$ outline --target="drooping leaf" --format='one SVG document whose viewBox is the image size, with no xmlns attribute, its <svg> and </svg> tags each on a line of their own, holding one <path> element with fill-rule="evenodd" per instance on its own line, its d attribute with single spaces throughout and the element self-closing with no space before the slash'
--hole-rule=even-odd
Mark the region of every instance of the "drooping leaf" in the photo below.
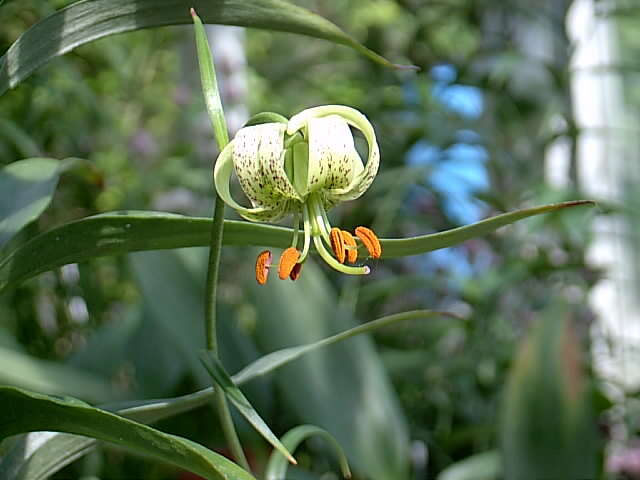
<svg viewBox="0 0 640 480">
<path fill-rule="evenodd" d="M 422 319 L 445 316 L 454 317 L 451 313 L 425 310 L 418 310 L 389 315 L 373 321 L 362 324 L 339 333 L 308 344 L 281 349 L 265 355 L 243 369 L 234 376 L 234 382 L 243 383 L 249 380 L 271 372 L 281 366 L 291 362 L 300 357 L 316 350 L 364 333 L 371 332 L 377 329 L 402 321 L 413 319 Z"/>
<path fill-rule="evenodd" d="M 343 448 L 354 471 L 366 478 L 404 480 L 409 478 L 409 442 L 406 421 L 380 359 L 370 340 L 362 335 L 303 356 L 279 368 L 273 375 L 288 409 L 300 423 L 317 425 L 332 434 Z M 296 282 L 273 282 L 261 287 L 255 284 L 249 291 L 254 299 L 258 314 L 256 337 L 258 343 L 267 353 L 294 345 L 316 342 L 354 324 L 354 319 L 338 307 L 338 300 L 320 269 L 312 262 L 305 263 L 304 272 Z"/>
<path fill-rule="evenodd" d="M 293 464 L 297 463 L 291 454 L 275 435 L 254 408 L 224 369 L 222 365 L 215 355 L 208 351 L 202 357 L 203 364 L 211 376 L 217 387 L 221 388 L 231 402 L 245 418 L 256 430 L 267 441 Z"/>
<path fill-rule="evenodd" d="M 501 475 L 502 469 L 500 461 L 500 454 L 496 451 L 487 451 L 464 459 L 453 464 L 448 467 L 438 475 L 437 480 L 497 480 Z"/>
<path fill-rule="evenodd" d="M 17 247 L 0 260 L 0 291 L 45 271 L 70 263 L 74 263 L 99 256 L 120 254 L 134 251 L 207 246 L 210 240 L 211 219 L 192 217 L 156 212 L 113 212 L 86 218 L 66 224 L 44 233 Z M 529 217 L 583 205 L 594 205 L 589 201 L 573 201 L 525 209 L 503 214 L 469 225 L 438 233 L 401 239 L 382 239 L 383 258 L 415 255 L 454 245 L 474 237 L 484 235 L 504 226 Z M 259 246 L 285 248 L 291 243 L 292 230 L 288 228 L 239 221 L 225 220 L 223 244 L 229 245 Z"/>
<path fill-rule="evenodd" d="M 600 478 L 601 460 L 596 421 L 591 403 L 592 397 L 588 381 L 582 369 L 579 342 L 566 314 L 557 310 L 540 320 L 521 347 L 511 371 L 506 392 L 501 431 L 501 451 L 505 480 L 537 480 L 543 478 L 581 479 Z"/>
<path fill-rule="evenodd" d="M 330 445 L 338 458 L 343 477 L 350 478 L 351 474 L 347 459 L 340 445 L 331 434 L 321 428 L 311 425 L 300 425 L 287 432 L 282 438 L 282 442 L 289 451 L 295 451 L 300 444 L 308 438 L 316 436 L 321 437 Z M 265 473 L 265 480 L 287 480 L 286 476 L 289 463 L 285 457 L 278 451 L 274 450 L 269 459 Z"/>
<path fill-rule="evenodd" d="M 147 28 L 188 23 L 192 21 L 189 11 L 190 7 L 194 7 L 205 23 L 233 25 L 296 33 L 324 39 L 350 47 L 383 65 L 396 68 L 404 68 L 392 63 L 365 47 L 328 20 L 305 9 L 281 0 L 81 0 L 58 11 L 42 20 L 23 33 L 0 59 L 0 95 L 17 85 L 35 70 L 52 59 L 68 52 L 79 46 L 106 36 Z"/>
<path fill-rule="evenodd" d="M 8 480 L 43 480 L 91 449 L 96 441 L 91 438 L 59 433 L 43 437 L 25 436 L 15 445 L 10 454 L 0 460 L 0 478 Z M 277 351 L 257 360 L 232 377 L 234 383 L 240 385 L 273 371 L 305 354 L 363 333 L 395 323 L 413 319 L 433 318 L 434 312 L 425 310 L 401 313 L 384 317 L 337 334 L 329 338 L 297 347 L 292 347 Z M 213 392 L 212 387 L 180 397 L 139 402 L 131 402 L 127 405 L 114 405 L 106 408 L 128 418 L 144 423 L 152 423 L 200 407 L 211 401 Z M 61 451 L 66 452 L 66 456 L 62 457 L 57 454 Z"/>
<path fill-rule="evenodd" d="M 195 473 L 207 479 L 215 480 L 230 479 L 247 480 L 255 478 L 229 460 L 192 441 L 162 432 L 89 405 L 73 398 L 59 398 L 32 393 L 17 388 L 0 386 L 0 438 L 31 431 L 60 431 L 82 435 L 113 443 L 135 453 L 149 456 L 161 461 L 170 463 Z"/>
</svg>

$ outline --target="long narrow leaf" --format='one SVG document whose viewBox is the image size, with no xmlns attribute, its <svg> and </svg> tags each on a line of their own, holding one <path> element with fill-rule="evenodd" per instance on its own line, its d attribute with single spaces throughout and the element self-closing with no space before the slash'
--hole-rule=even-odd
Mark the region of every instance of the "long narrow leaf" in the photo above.
<svg viewBox="0 0 640 480">
<path fill-rule="evenodd" d="M 281 0 L 82 0 L 60 10 L 37 23 L 19 37 L 0 60 L 0 95 L 17 85 L 38 68 L 57 56 L 63 55 L 79 46 L 110 35 L 147 28 L 190 23 L 189 7 L 195 8 L 206 23 L 233 25 L 296 33 L 324 39 L 350 47 L 383 65 L 396 68 L 406 68 L 394 64 L 365 47 L 328 20 L 305 9 Z"/>
<path fill-rule="evenodd" d="M 227 373 L 218 359 L 211 352 L 207 352 L 202 357 L 203 364 L 213 379 L 217 387 L 221 388 L 231 402 L 245 418 L 256 430 L 266 440 L 292 463 L 296 465 L 296 461 L 287 449 L 273 433 L 248 400 L 240 390 L 234 383 L 232 379 Z"/>
<path fill-rule="evenodd" d="M 37 448 L 27 448 L 27 444 L 33 440 L 32 434 L 25 436 L 12 452 L 0 461 L 0 478 L 8 480 L 43 480 L 77 458 L 84 452 L 88 452 L 95 443 L 95 439 L 85 437 L 60 433 L 41 439 Z M 232 377 L 234 384 L 241 385 L 260 376 L 273 371 L 293 361 L 302 355 L 366 332 L 370 332 L 382 327 L 407 320 L 429 318 L 433 317 L 435 312 L 424 310 L 391 315 L 353 328 L 314 343 L 273 352 L 263 359 L 259 359 Z M 142 423 L 152 423 L 193 409 L 204 405 L 211 401 L 213 389 L 209 388 L 180 397 L 139 402 L 132 402 L 127 405 L 112 406 L 107 409 L 123 416 Z M 56 454 L 60 451 L 65 451 L 67 456 L 63 458 Z"/>
<path fill-rule="evenodd" d="M 157 212 L 115 212 L 86 218 L 66 224 L 44 233 L 21 245 L 0 261 L 0 292 L 40 273 L 68 264 L 100 256 L 120 254 L 135 251 L 178 248 L 200 246 L 208 246 L 210 239 L 211 219 L 191 217 Z M 578 206 L 593 205 L 592 201 L 573 201 L 525 209 L 503 214 L 469 225 L 438 233 L 401 239 L 382 239 L 383 258 L 415 255 L 455 245 L 471 238 L 487 234 L 501 227 L 529 217 Z M 288 228 L 237 221 L 225 220 L 223 244 L 228 245 L 260 246 L 286 248 L 291 243 L 292 230 Z"/>
<path fill-rule="evenodd" d="M 206 107 L 209 115 L 218 147 L 222 148 L 229 143 L 228 131 L 218 87 L 214 65 L 212 56 L 204 27 L 201 20 L 192 7 L 190 11 L 193 18 L 199 67 L 203 94 L 204 94 Z"/>
<path fill-rule="evenodd" d="M 74 399 L 62 399 L 33 393 L 12 387 L 0 387 L 0 438 L 31 431 L 51 430 L 83 435 L 110 442 L 142 455 L 146 455 L 162 461 L 170 463 L 212 480 L 227 479 L 249 480 L 255 478 L 234 463 L 196 443 L 186 439 L 165 433 L 94 407 Z"/>
</svg>

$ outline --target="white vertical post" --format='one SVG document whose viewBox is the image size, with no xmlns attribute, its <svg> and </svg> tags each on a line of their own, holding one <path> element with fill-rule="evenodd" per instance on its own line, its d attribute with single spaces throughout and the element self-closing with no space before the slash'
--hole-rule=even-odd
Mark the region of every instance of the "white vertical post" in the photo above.
<svg viewBox="0 0 640 480">
<path fill-rule="evenodd" d="M 592 0 L 575 0 L 568 16 L 568 30 L 575 49 L 571 62 L 572 76 L 571 81 L 575 120 L 579 129 L 577 174 L 581 189 L 588 198 L 620 204 L 624 196 L 623 183 L 630 173 L 629 164 L 638 160 L 632 149 L 633 143 L 628 135 L 630 122 L 625 113 L 622 79 L 616 68 L 619 56 L 614 20 L 596 9 L 603 3 Z M 587 260 L 591 265 L 601 268 L 604 275 L 591 292 L 589 302 L 597 317 L 592 329 L 593 358 L 600 377 L 609 382 L 613 392 L 640 386 L 640 350 L 633 345 L 640 345 L 640 309 L 635 297 L 633 278 L 634 260 L 627 234 L 628 228 L 622 215 L 608 215 L 596 218 L 593 225 L 593 242 L 587 254 Z M 556 179 L 563 177 L 558 172 L 562 161 L 548 159 L 548 177 Z"/>
</svg>

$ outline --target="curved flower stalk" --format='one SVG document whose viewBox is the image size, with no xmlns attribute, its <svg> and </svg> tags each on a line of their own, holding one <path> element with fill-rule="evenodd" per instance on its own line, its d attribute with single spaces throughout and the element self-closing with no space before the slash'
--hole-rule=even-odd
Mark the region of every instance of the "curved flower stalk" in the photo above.
<svg viewBox="0 0 640 480">
<path fill-rule="evenodd" d="M 348 274 L 362 275 L 371 272 L 367 265 L 357 265 L 359 243 L 364 246 L 371 258 L 379 258 L 381 254 L 380 242 L 373 231 L 362 226 L 355 229 L 355 238 L 351 233 L 331 226 L 326 212 L 338 203 L 359 198 L 370 186 L 377 173 L 379 164 L 379 151 L 373 127 L 363 114 L 350 107 L 333 105 L 308 108 L 294 116 L 286 123 L 278 121 L 243 127 L 219 155 L 214 170 L 214 180 L 217 191 L 221 198 L 244 218 L 253 222 L 273 222 L 292 214 L 294 231 L 291 246 L 282 253 L 278 267 L 279 279 L 297 279 L 308 256 L 311 242 L 325 262 L 338 271 Z M 259 254 L 256 263 L 256 278 L 259 284 L 265 284 L 273 261 L 271 252 L 267 250 Z M 242 206 L 231 197 L 229 183 L 234 169 L 239 180 L 241 188 L 251 203 L 251 207 Z M 361 130 L 368 144 L 368 157 L 365 165 L 356 149 L 350 127 Z M 303 234 L 301 242 L 299 233 L 302 228 Z"/>
</svg>

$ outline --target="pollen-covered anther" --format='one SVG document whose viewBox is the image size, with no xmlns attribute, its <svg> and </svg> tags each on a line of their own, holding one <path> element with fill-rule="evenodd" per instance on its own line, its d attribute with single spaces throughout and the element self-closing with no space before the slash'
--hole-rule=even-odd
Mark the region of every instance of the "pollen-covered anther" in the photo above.
<svg viewBox="0 0 640 480">
<path fill-rule="evenodd" d="M 269 250 L 265 250 L 260 253 L 257 258 L 256 263 L 255 272 L 256 270 L 256 279 L 259 284 L 262 285 L 266 284 L 268 277 L 269 269 L 271 265 L 272 261 L 272 255 Z"/>
<path fill-rule="evenodd" d="M 289 273 L 289 278 L 293 281 L 297 280 L 300 276 L 303 264 L 299 263 L 296 263 L 291 271 L 290 275 Z"/>
<path fill-rule="evenodd" d="M 345 247 L 347 260 L 350 264 L 354 264 L 357 260 L 358 253 L 357 250 L 357 245 L 355 240 L 352 235 L 348 231 L 342 230 L 342 236 Z"/>
<path fill-rule="evenodd" d="M 329 237 L 330 241 L 331 247 L 337 260 L 342 264 L 344 264 L 346 254 L 344 241 L 341 229 L 335 228 L 331 229 Z"/>
<path fill-rule="evenodd" d="M 382 251 L 381 245 L 377 236 L 372 230 L 366 227 L 360 226 L 355 229 L 355 233 L 356 235 L 367 249 L 369 254 L 372 258 L 376 259 L 380 258 Z"/>
<path fill-rule="evenodd" d="M 284 250 L 280 258 L 279 267 L 279 277 L 282 281 L 290 276 L 298 261 L 300 257 L 300 253 L 295 247 L 290 247 Z"/>
</svg>

